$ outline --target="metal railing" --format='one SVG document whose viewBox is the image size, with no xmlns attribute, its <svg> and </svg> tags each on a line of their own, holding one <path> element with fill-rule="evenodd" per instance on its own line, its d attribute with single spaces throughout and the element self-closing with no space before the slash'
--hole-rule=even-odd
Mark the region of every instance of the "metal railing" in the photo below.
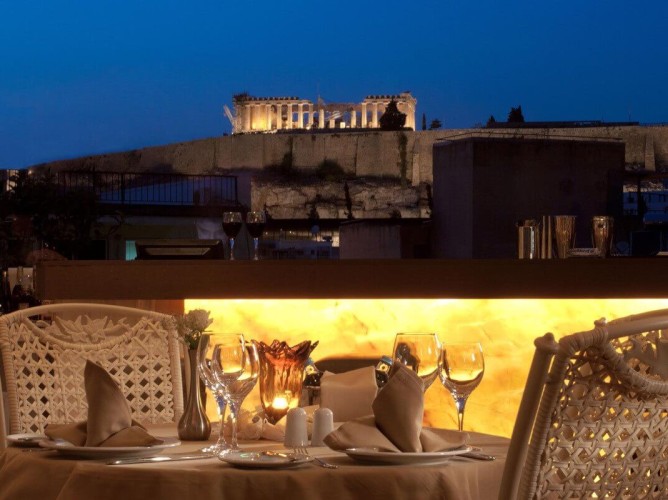
<svg viewBox="0 0 668 500">
<path fill-rule="evenodd" d="M 237 204 L 237 180 L 236 176 L 220 175 L 189 175 L 185 174 L 140 172 L 132 173 L 89 171 L 63 171 L 55 174 L 57 184 L 64 190 L 84 189 L 93 191 L 100 204 L 131 205 L 196 206 L 228 206 Z"/>
</svg>

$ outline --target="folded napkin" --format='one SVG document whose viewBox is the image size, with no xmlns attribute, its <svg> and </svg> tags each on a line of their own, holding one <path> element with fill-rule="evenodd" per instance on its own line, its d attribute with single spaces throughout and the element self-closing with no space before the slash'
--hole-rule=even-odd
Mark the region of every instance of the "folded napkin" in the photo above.
<svg viewBox="0 0 668 500">
<path fill-rule="evenodd" d="M 132 419 L 128 403 L 117 384 L 107 372 L 99 365 L 87 360 L 84 371 L 84 384 L 88 407 L 88 420 L 72 424 L 49 424 L 45 429 L 45 434 L 52 439 L 63 439 L 77 446 L 125 447 L 130 446 L 149 446 L 163 442 L 153 437 L 139 424 Z"/>
<path fill-rule="evenodd" d="M 373 414 L 349 421 L 325 437 L 325 444 L 334 450 L 343 450 L 356 447 L 374 447 L 384 451 L 407 452 L 431 452 L 442 451 L 465 445 L 469 434 L 451 430 L 422 427 L 424 404 L 423 382 L 412 370 L 400 363 L 395 363 L 390 371 L 388 383 L 380 390 L 372 405 Z"/>
<path fill-rule="evenodd" d="M 366 367 L 338 374 L 326 372 L 320 380 L 320 407 L 331 409 L 335 422 L 343 422 L 372 413 L 372 405 L 377 393 L 375 366 Z"/>
</svg>

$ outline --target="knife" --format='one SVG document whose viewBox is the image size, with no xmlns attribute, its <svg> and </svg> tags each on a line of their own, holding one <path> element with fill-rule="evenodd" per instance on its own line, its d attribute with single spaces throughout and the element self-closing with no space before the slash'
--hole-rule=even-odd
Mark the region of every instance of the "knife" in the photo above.
<svg viewBox="0 0 668 500">
<path fill-rule="evenodd" d="M 197 454 L 185 454 L 163 455 L 147 457 L 138 457 L 118 459 L 106 462 L 107 465 L 122 465 L 131 464 L 154 463 L 203 459 L 215 458 L 215 455 L 208 453 L 199 453 Z"/>
<path fill-rule="evenodd" d="M 486 454 L 479 451 L 474 450 L 460 455 L 456 455 L 459 457 L 471 458 L 472 459 L 488 461 L 492 461 L 496 460 L 496 456 Z"/>
</svg>

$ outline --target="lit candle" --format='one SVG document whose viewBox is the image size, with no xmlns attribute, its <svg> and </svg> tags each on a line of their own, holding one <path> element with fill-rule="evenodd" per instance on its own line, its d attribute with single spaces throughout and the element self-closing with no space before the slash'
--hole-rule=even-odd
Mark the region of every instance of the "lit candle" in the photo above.
<svg viewBox="0 0 668 500">
<path fill-rule="evenodd" d="M 276 396 L 273 400 L 272 404 L 272 408 L 275 410 L 284 410 L 288 408 L 288 400 L 286 397 L 282 396 Z"/>
</svg>

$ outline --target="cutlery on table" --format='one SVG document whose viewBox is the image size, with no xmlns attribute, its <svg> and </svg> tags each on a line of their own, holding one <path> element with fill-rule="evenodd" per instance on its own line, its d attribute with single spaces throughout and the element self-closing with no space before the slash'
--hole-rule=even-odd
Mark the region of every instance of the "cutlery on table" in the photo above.
<svg viewBox="0 0 668 500">
<path fill-rule="evenodd" d="M 215 458 L 215 455 L 208 453 L 198 453 L 196 454 L 185 454 L 163 455 L 147 457 L 142 457 L 124 458 L 108 461 L 105 463 L 108 465 L 126 465 L 131 464 L 154 463 L 158 463 L 174 461 L 178 461 L 193 460 Z"/>
<path fill-rule="evenodd" d="M 28 443 L 38 442 L 46 439 L 46 437 L 44 436 L 29 436 L 25 437 L 21 437 L 17 438 L 18 443 L 19 442 L 23 442 Z"/>
<path fill-rule="evenodd" d="M 284 458 L 290 461 L 295 461 L 299 459 L 300 457 L 296 454 L 287 453 L 276 451 L 270 450 L 267 450 L 260 452 L 260 455 L 271 457 L 277 457 Z"/>
<path fill-rule="evenodd" d="M 492 455 L 486 454 L 476 450 L 471 451 L 457 456 L 467 458 L 486 461 L 491 461 L 496 460 L 496 457 Z"/>
<path fill-rule="evenodd" d="M 303 447 L 298 447 L 294 449 L 296 456 L 307 457 L 311 459 L 316 462 L 315 463 L 324 468 L 333 469 L 337 469 L 338 466 L 330 463 L 323 460 L 318 457 L 310 455 L 307 448 Z"/>
</svg>

